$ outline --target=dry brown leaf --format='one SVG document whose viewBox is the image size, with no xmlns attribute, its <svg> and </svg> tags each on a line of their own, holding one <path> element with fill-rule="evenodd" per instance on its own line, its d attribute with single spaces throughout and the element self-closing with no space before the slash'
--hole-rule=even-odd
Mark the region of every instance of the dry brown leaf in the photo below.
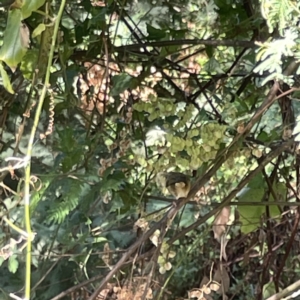
<svg viewBox="0 0 300 300">
<path fill-rule="evenodd" d="M 253 149 L 252 151 L 252 155 L 258 158 L 262 157 L 263 153 L 262 150 L 258 149 Z"/>
<path fill-rule="evenodd" d="M 213 281 L 220 283 L 220 289 L 216 291 L 219 294 L 225 293 L 229 290 L 230 282 L 230 278 L 228 274 L 228 273 L 224 267 L 222 268 L 224 269 L 220 270 L 220 265 L 214 274 Z"/>
<path fill-rule="evenodd" d="M 110 291 L 110 289 L 104 289 L 98 294 L 98 298 L 101 299 L 106 299 L 106 298 L 108 295 Z"/>
<path fill-rule="evenodd" d="M 205 294 L 210 294 L 211 293 L 211 289 L 207 286 L 206 286 L 202 289 Z"/>
<path fill-rule="evenodd" d="M 148 284 L 144 283 L 138 286 L 138 289 L 135 294 L 133 298 L 131 299 L 136 300 L 141 300 L 143 297 L 145 289 L 147 285 Z M 146 295 L 146 299 L 153 299 L 152 290 L 151 288 L 148 288 Z"/>
<path fill-rule="evenodd" d="M 218 291 L 220 287 L 219 285 L 215 283 L 211 283 L 210 285 L 210 289 L 214 291 Z"/>
<path fill-rule="evenodd" d="M 260 243 L 259 242 L 260 254 L 263 255 L 264 249 L 264 247 L 263 246 L 266 240 L 266 234 L 264 230 L 262 229 L 260 229 L 259 234 L 259 235 L 258 239 Z"/>
<path fill-rule="evenodd" d="M 227 239 L 225 235 L 223 235 L 221 236 L 220 245 L 220 249 L 221 247 L 220 252 L 221 256 L 223 257 L 226 262 L 227 260 L 226 247 L 229 240 L 230 239 Z"/>
<path fill-rule="evenodd" d="M 212 279 L 212 275 L 211 273 L 210 275 L 210 279 L 206 276 L 203 277 L 200 284 L 200 288 L 199 289 L 195 289 L 188 291 L 188 294 L 189 298 L 197 298 L 197 300 L 213 300 L 213 298 L 208 294 L 211 294 L 212 291 L 216 292 L 220 287 L 220 284 Z M 221 278 L 220 274 L 217 274 L 218 277 L 219 275 L 219 280 L 221 283 Z M 211 268 L 211 272 L 212 274 L 212 269 Z"/>
<path fill-rule="evenodd" d="M 244 123 L 239 123 L 237 128 L 237 132 L 239 133 L 243 133 L 244 131 Z"/>
<path fill-rule="evenodd" d="M 109 267 L 111 264 L 111 253 L 110 248 L 108 243 L 105 243 L 103 251 L 102 259 L 106 265 L 107 266 Z"/>
<path fill-rule="evenodd" d="M 199 299 L 203 298 L 203 292 L 199 289 L 194 289 L 190 291 L 188 291 L 188 297 L 191 298 L 195 298 Z"/>
<path fill-rule="evenodd" d="M 227 227 L 227 223 L 228 223 L 230 218 L 231 208 L 227 206 L 228 207 L 224 207 L 217 215 L 213 223 L 213 230 L 215 239 L 217 239 L 220 243 L 221 239 L 222 235 L 223 235 L 226 233 Z"/>
<path fill-rule="evenodd" d="M 202 288 L 207 285 L 210 281 L 210 279 L 206 276 L 204 276 L 201 281 L 200 284 L 200 288 Z"/>
<path fill-rule="evenodd" d="M 143 218 L 141 218 L 137 220 L 134 225 L 134 230 L 137 231 L 139 227 L 143 232 L 147 232 L 145 231 L 149 230 L 149 224 L 147 220 Z"/>
<path fill-rule="evenodd" d="M 24 48 L 29 48 L 30 40 L 30 32 L 26 24 L 24 23 L 23 22 L 20 26 L 20 31 L 21 43 Z"/>
<path fill-rule="evenodd" d="M 117 294 L 118 293 L 121 291 L 121 287 L 115 286 L 113 288 L 113 292 Z"/>
<path fill-rule="evenodd" d="M 134 296 L 131 289 L 127 288 L 128 287 L 123 287 L 121 291 L 117 294 L 117 300 L 124 300 L 133 299 L 133 295 Z"/>
</svg>

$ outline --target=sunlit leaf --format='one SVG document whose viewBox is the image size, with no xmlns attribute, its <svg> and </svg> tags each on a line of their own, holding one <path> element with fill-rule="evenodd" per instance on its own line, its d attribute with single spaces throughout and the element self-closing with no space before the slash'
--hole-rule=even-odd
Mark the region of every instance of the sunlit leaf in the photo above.
<svg viewBox="0 0 300 300">
<path fill-rule="evenodd" d="M 1 62 L 0 63 L 0 73 L 2 80 L 4 88 L 9 92 L 9 93 L 14 94 L 14 92 L 7 73 L 3 66 Z"/>
<path fill-rule="evenodd" d="M 29 17 L 32 13 L 42 6 L 45 2 L 45 0 L 22 0 L 24 1 L 23 4 L 22 9 L 21 7 L 22 15 L 23 19 L 25 19 Z"/>
<path fill-rule="evenodd" d="M 20 68 L 22 71 L 25 78 L 30 79 L 31 79 L 34 72 L 35 72 L 35 68 L 38 60 L 38 51 L 35 49 L 29 49 L 26 53 L 21 62 L 21 64 Z"/>
<path fill-rule="evenodd" d="M 16 9 L 9 11 L 7 25 L 4 33 L 3 44 L 0 50 L 0 60 L 3 60 L 9 67 L 14 68 L 19 64 L 26 52 L 29 40 L 29 34 L 28 29 L 26 30 L 23 26 L 21 22 L 22 16 L 20 9 Z"/>
<path fill-rule="evenodd" d="M 32 38 L 34 38 L 42 33 L 46 28 L 45 24 L 43 23 L 42 23 L 38 25 L 34 30 L 32 34 Z"/>
<path fill-rule="evenodd" d="M 260 225 L 261 216 L 265 212 L 266 208 L 263 206 L 259 206 L 254 204 L 249 206 L 238 206 L 238 209 L 242 223 L 242 232 L 247 233 L 257 229 Z M 239 201 L 248 202 L 261 202 L 265 193 L 264 179 L 259 174 L 249 183 L 248 187 L 241 191 L 238 197 Z M 273 185 L 273 191 L 277 197 L 277 201 L 286 201 L 286 197 L 287 189 L 284 183 L 277 183 Z M 273 217 L 280 216 L 280 211 L 276 205 L 269 206 L 270 215 Z M 270 193 L 269 201 L 274 201 L 272 193 Z"/>
<path fill-rule="evenodd" d="M 11 273 L 15 273 L 17 271 L 19 264 L 18 259 L 17 261 L 17 256 L 15 255 L 13 255 L 9 257 L 8 262 L 8 268 Z"/>
</svg>

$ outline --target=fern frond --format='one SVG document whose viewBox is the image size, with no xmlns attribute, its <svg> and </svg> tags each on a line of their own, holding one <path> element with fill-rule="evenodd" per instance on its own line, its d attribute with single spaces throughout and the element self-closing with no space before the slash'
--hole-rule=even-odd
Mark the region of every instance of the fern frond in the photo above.
<svg viewBox="0 0 300 300">
<path fill-rule="evenodd" d="M 58 223 L 62 223 L 72 210 L 76 208 L 79 202 L 80 196 L 83 190 L 83 183 L 77 180 L 70 178 L 66 178 L 60 181 L 57 190 L 61 194 L 58 201 L 54 201 L 49 210 L 49 213 L 47 219 L 48 222 L 53 221 Z"/>
<path fill-rule="evenodd" d="M 292 24 L 296 24 L 297 18 L 295 18 L 296 14 L 296 9 L 292 1 L 286 0 L 261 0 L 261 9 L 263 17 L 266 19 L 270 32 L 273 32 L 274 28 L 278 27 L 280 34 L 283 35 L 283 30 Z"/>
</svg>

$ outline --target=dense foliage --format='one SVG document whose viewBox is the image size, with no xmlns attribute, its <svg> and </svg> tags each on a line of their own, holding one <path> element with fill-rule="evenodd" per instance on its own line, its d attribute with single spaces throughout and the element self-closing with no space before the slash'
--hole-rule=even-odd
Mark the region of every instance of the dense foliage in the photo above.
<svg viewBox="0 0 300 300">
<path fill-rule="evenodd" d="M 1 5 L 0 92 L 1 151 L 0 246 L 0 289 L 1 299 L 141 299 L 265 299 L 280 292 L 278 300 L 300 290 L 299 196 L 300 190 L 299 112 L 300 6 L 298 1 L 282 0 L 202 0 L 112 1 L 80 0 L 76 1 L 12 0 Z M 178 171 L 191 177 L 192 187 L 187 198 L 176 200 L 162 191 L 155 183 L 156 173 Z"/>
</svg>

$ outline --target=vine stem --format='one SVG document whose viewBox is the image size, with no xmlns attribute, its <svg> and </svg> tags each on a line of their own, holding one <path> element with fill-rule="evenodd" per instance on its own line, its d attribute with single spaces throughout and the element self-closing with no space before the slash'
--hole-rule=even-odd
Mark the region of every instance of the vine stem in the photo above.
<svg viewBox="0 0 300 300">
<path fill-rule="evenodd" d="M 34 121 L 29 138 L 26 156 L 28 160 L 28 164 L 25 168 L 24 203 L 24 219 L 26 231 L 28 235 L 28 238 L 26 250 L 26 262 L 25 285 L 25 296 L 24 300 L 30 300 L 31 269 L 31 256 L 32 242 L 34 235 L 32 232 L 30 218 L 30 184 L 31 162 L 32 150 L 35 136 L 37 128 L 40 118 L 44 101 L 50 80 L 50 69 L 52 65 L 57 37 L 59 29 L 60 20 L 61 20 L 66 2 L 66 0 L 62 0 L 60 6 L 57 17 L 55 18 L 54 29 L 48 60 L 46 73 L 45 76 L 43 88 L 39 99 L 34 118 Z"/>
</svg>

